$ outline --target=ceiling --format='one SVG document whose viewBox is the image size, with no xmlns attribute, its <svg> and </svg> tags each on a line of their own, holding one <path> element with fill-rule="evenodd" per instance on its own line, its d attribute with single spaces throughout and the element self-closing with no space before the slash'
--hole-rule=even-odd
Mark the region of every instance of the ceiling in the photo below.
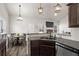
<svg viewBox="0 0 79 59">
<path fill-rule="evenodd" d="M 21 13 L 22 17 L 36 17 L 41 18 L 39 17 L 44 18 L 55 19 L 59 19 L 67 15 L 68 11 L 67 12 L 68 8 L 65 3 L 61 4 L 62 8 L 60 12 L 57 16 L 54 16 L 55 10 L 54 6 L 57 4 L 53 3 L 42 3 L 42 7 L 44 8 L 44 13 L 41 15 L 38 14 L 38 7 L 41 5 L 38 3 L 21 3 L 22 7 L 21 8 Z M 16 3 L 6 3 L 5 5 L 7 9 L 10 16 L 18 17 L 19 12 L 19 8 L 18 5 L 20 4 Z"/>
</svg>

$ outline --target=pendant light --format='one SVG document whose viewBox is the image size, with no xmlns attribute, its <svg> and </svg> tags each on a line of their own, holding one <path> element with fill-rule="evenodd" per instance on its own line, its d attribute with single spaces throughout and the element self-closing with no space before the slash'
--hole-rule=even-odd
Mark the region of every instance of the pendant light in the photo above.
<svg viewBox="0 0 79 59">
<path fill-rule="evenodd" d="M 23 19 L 21 15 L 21 5 L 19 5 L 19 18 L 18 16 L 17 21 L 23 21 Z"/>
<path fill-rule="evenodd" d="M 56 17 L 61 10 L 61 6 L 62 7 L 58 2 L 55 7 L 54 5 L 55 9 L 54 17 L 55 15 Z"/>
<path fill-rule="evenodd" d="M 61 11 L 61 7 L 62 7 L 58 2 L 55 7 L 54 5 L 55 9 L 56 12 L 60 12 Z"/>
<path fill-rule="evenodd" d="M 41 3 L 40 2 L 40 7 L 38 9 L 38 13 L 41 14 L 43 13 L 43 7 L 41 7 Z"/>
</svg>

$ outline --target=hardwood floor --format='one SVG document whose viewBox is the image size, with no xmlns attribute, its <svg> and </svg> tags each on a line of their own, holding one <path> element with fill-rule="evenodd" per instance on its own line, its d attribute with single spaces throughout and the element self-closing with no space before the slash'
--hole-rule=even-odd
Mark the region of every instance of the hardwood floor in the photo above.
<svg viewBox="0 0 79 59">
<path fill-rule="evenodd" d="M 28 47 L 24 46 L 14 46 L 13 48 L 9 48 L 6 54 L 8 56 L 27 56 L 27 49 L 26 48 Z"/>
</svg>

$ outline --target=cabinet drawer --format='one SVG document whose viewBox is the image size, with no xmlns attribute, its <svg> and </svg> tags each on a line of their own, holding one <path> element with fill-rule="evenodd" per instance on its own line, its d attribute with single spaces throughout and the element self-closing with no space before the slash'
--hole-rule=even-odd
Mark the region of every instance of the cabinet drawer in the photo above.
<svg viewBox="0 0 79 59">
<path fill-rule="evenodd" d="M 32 40 L 30 44 L 31 44 L 31 47 L 38 47 L 39 45 L 39 40 Z"/>
<path fill-rule="evenodd" d="M 55 44 L 55 42 L 46 40 L 40 40 L 40 45 L 45 45 L 54 46 Z"/>
</svg>

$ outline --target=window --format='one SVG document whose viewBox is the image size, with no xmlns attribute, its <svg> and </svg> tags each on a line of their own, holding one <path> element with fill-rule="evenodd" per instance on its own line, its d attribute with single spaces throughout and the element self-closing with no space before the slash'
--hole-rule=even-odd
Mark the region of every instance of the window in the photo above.
<svg viewBox="0 0 79 59">
<path fill-rule="evenodd" d="M 3 33 L 3 20 L 0 19 L 0 33 Z"/>
</svg>

